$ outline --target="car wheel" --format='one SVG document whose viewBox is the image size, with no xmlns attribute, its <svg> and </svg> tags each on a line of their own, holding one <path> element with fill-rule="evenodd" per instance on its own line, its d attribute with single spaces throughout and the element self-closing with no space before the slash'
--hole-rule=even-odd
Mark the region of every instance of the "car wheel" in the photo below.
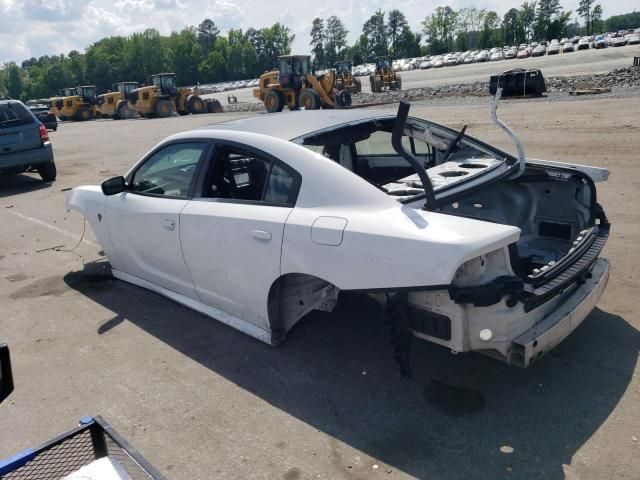
<svg viewBox="0 0 640 480">
<path fill-rule="evenodd" d="M 119 118 L 122 119 L 130 119 L 134 117 L 136 112 L 131 108 L 127 105 L 121 105 L 117 112 Z"/>
<path fill-rule="evenodd" d="M 396 89 L 401 90 L 402 88 L 402 80 L 400 75 L 396 75 L 396 82 L 395 87 L 396 85 Z"/>
<path fill-rule="evenodd" d="M 39 174 L 44 182 L 51 182 L 55 180 L 57 173 L 56 167 L 53 159 L 51 162 L 43 164 L 37 166 L 37 170 Z"/>
<path fill-rule="evenodd" d="M 361 93 L 362 89 L 362 87 L 361 80 L 357 78 L 355 80 L 356 89 L 355 90 L 356 93 Z"/>
<path fill-rule="evenodd" d="M 383 85 L 382 84 L 382 78 L 376 76 L 374 79 L 375 92 L 378 93 L 382 92 Z"/>
<path fill-rule="evenodd" d="M 348 107 L 351 105 L 352 101 L 351 96 L 349 92 L 345 90 L 341 90 L 336 96 L 336 103 L 341 107 Z"/>
</svg>

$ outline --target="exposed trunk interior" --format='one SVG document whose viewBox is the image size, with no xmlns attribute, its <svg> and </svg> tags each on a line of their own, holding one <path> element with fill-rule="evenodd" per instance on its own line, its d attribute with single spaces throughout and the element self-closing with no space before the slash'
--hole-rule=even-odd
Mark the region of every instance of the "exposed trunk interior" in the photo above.
<svg viewBox="0 0 640 480">
<path fill-rule="evenodd" d="M 461 199 L 454 203 L 442 206 L 440 212 L 514 226 L 522 230 L 521 236 L 512 255 L 512 265 L 515 273 L 526 280 L 536 276 L 542 271 L 568 254 L 585 229 L 592 227 L 594 222 L 595 192 L 593 184 L 578 173 L 550 172 L 542 168 L 528 167 L 524 174 L 515 180 L 499 182 Z"/>
</svg>

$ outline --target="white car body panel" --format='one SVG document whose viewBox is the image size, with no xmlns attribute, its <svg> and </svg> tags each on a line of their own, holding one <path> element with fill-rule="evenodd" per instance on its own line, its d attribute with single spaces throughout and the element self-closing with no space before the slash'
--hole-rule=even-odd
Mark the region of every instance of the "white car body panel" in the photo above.
<svg viewBox="0 0 640 480">
<path fill-rule="evenodd" d="M 508 178 L 516 162 L 506 154 L 484 156 L 485 146 L 456 161 L 446 159 L 427 170 L 437 200 L 453 199 L 438 205 L 441 211 L 422 210 L 422 200 L 411 197 L 401 199 L 402 192 L 419 180 L 417 174 L 378 187 L 333 160 L 290 140 L 308 134 L 385 116 L 379 112 L 354 111 L 350 112 L 293 112 L 285 114 L 286 123 L 257 117 L 170 136 L 161 143 L 206 139 L 247 146 L 285 163 L 300 175 L 301 183 L 295 204 L 280 205 L 223 198 L 171 198 L 127 191 L 106 197 L 98 186 L 79 186 L 68 193 L 67 208 L 79 210 L 87 218 L 112 266 L 113 276 L 159 293 L 267 343 L 276 344 L 299 318 L 313 309 L 331 310 L 340 290 L 370 293 L 408 291 L 409 306 L 451 318 L 449 339 L 414 330 L 414 335 L 458 351 L 489 350 L 512 362 L 515 338 L 536 338 L 551 347 L 564 337 L 559 333 L 544 333 L 534 329 L 544 321 L 566 337 L 599 299 L 608 276 L 608 262 L 598 260 L 594 281 L 581 288 L 575 285 L 539 305 L 525 308 L 524 301 L 509 306 L 509 294 L 485 306 L 458 299 L 453 290 L 489 285 L 496 278 L 516 278 L 510 259 L 511 247 L 522 240 L 522 250 L 536 255 L 532 224 L 541 221 L 554 228 L 554 210 L 541 198 L 533 198 L 532 186 L 507 185 L 504 196 L 472 205 L 480 216 L 470 215 L 463 199 L 458 210 L 458 194 L 469 191 L 482 196 L 484 181 Z M 578 175 L 588 175 L 595 183 L 608 179 L 607 169 L 528 158 L 534 173 L 547 166 L 546 175 L 562 185 Z M 273 303 L 288 280 L 296 292 L 304 295 L 304 303 L 287 291 L 284 300 L 293 300 L 274 324 Z M 526 223 L 498 222 L 482 215 L 499 215 L 504 204 L 513 204 Z M 415 131 L 414 139 L 426 141 L 441 151 L 449 149 L 447 138 L 433 137 L 429 127 Z M 358 158 L 374 168 L 382 168 L 381 159 L 362 152 Z M 578 305 L 561 318 L 553 312 L 562 305 Z M 569 226 L 587 214 L 579 211 L 562 220 Z M 536 353 L 527 343 L 523 361 L 525 367 Z M 521 205 L 541 205 L 538 217 Z M 489 327 L 494 338 L 485 341 L 478 335 Z M 570 188 L 571 201 L 583 201 L 576 192 Z M 128 180 L 147 155 L 127 172 Z M 580 235 L 574 245 L 589 234 L 581 225 Z"/>
</svg>

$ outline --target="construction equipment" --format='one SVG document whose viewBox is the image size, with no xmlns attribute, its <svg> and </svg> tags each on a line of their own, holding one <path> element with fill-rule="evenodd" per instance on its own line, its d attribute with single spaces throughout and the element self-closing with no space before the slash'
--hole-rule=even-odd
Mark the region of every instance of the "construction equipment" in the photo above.
<svg viewBox="0 0 640 480">
<path fill-rule="evenodd" d="M 400 75 L 396 74 L 393 68 L 392 61 L 390 56 L 380 56 L 375 58 L 376 67 L 375 72 L 370 77 L 370 83 L 371 91 L 375 93 L 381 92 L 385 89 L 398 90 L 402 88 L 402 83 Z"/>
<path fill-rule="evenodd" d="M 98 116 L 97 106 L 98 104 L 98 99 L 95 86 L 80 86 L 73 88 L 66 88 L 62 90 L 64 96 L 54 97 L 51 101 L 51 109 L 52 113 L 61 120 L 69 120 L 86 121 Z"/>
<path fill-rule="evenodd" d="M 176 77 L 175 73 L 159 73 L 151 76 L 151 85 L 139 87 L 131 92 L 131 100 L 135 111 L 146 117 L 156 116 L 162 118 L 169 117 L 175 112 L 181 115 L 207 113 L 207 106 L 203 100 L 199 95 L 199 88 L 176 87 Z"/>
<path fill-rule="evenodd" d="M 97 108 L 99 115 L 104 118 L 123 119 L 128 119 L 133 118 L 136 114 L 131 102 L 133 91 L 138 88 L 138 82 L 120 82 L 113 85 L 113 91 L 103 94 L 98 96 L 99 100 Z"/>
<path fill-rule="evenodd" d="M 324 108 L 334 108 L 347 107 L 351 105 L 351 94 L 345 90 L 340 91 L 336 90 L 336 74 L 334 70 L 329 70 L 326 74 L 316 75 L 310 72 L 310 55 L 286 55 L 279 57 L 280 70 L 272 70 L 261 75 L 258 88 L 253 90 L 253 96 L 264 102 L 265 109 L 268 113 L 281 112 L 286 105 L 290 111 L 302 108 L 309 110 Z"/>
<path fill-rule="evenodd" d="M 360 79 L 353 76 L 352 69 L 352 62 L 348 60 L 340 61 L 335 64 L 336 76 L 336 87 L 338 91 L 346 90 L 351 94 L 356 93 L 360 93 L 362 88 Z"/>
</svg>

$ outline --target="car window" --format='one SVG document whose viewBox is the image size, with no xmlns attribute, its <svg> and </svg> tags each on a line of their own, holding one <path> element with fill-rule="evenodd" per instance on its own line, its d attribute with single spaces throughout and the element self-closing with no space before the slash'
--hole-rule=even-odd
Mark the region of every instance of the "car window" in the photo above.
<svg viewBox="0 0 640 480">
<path fill-rule="evenodd" d="M 284 204 L 294 204 L 297 193 L 296 178 L 293 172 L 265 157 L 234 147 L 218 146 L 210 170 L 206 175 L 203 193 L 204 197 Z"/>
<path fill-rule="evenodd" d="M 155 153 L 142 164 L 135 172 L 131 184 L 130 191 L 141 193 L 177 197 L 184 197 L 188 195 L 189 187 L 194 177 L 197 165 L 207 146 L 206 143 L 194 143 L 187 143 L 173 144 L 163 148 Z"/>
<path fill-rule="evenodd" d="M 27 109 L 21 103 L 9 101 L 9 102 L 0 104 L 0 128 L 5 128 L 31 124 L 35 122 L 34 118 Z"/>
</svg>

